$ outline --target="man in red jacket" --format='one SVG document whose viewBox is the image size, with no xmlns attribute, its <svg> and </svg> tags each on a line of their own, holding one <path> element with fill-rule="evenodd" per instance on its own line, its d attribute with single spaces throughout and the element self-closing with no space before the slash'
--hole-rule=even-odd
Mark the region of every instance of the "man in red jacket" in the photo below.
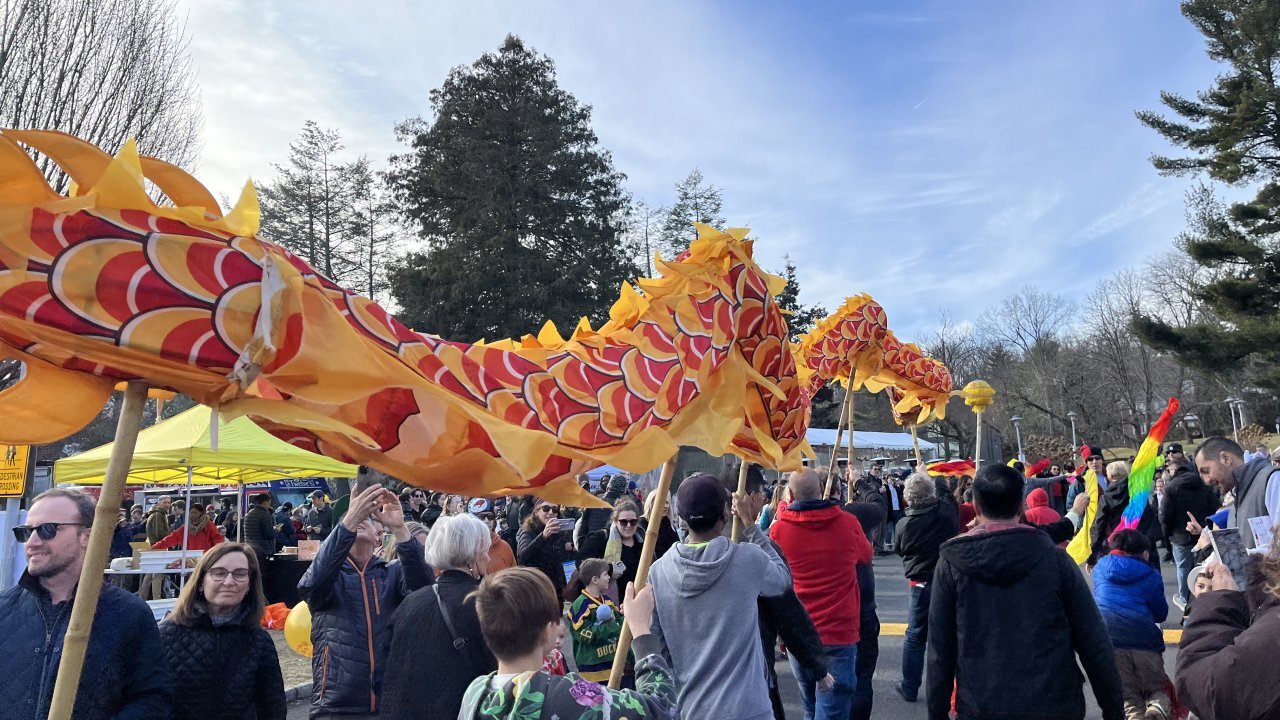
<svg viewBox="0 0 1280 720">
<path fill-rule="evenodd" d="M 790 481 L 794 501 L 780 510 L 770 529 L 771 538 L 780 546 L 791 565 L 794 590 L 814 622 L 828 656 L 830 674 L 835 685 L 827 690 L 794 663 L 792 667 L 804 702 L 806 720 L 844 720 L 849 717 L 856 684 L 856 667 L 860 620 L 860 595 L 855 566 L 872 561 L 872 548 L 857 519 L 843 510 L 837 501 L 821 499 L 822 483 L 815 470 L 807 469 L 791 474 Z"/>
</svg>

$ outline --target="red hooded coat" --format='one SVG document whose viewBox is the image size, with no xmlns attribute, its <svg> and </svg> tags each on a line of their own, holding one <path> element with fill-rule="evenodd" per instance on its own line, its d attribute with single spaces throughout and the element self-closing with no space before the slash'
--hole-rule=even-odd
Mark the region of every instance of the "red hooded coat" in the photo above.
<svg viewBox="0 0 1280 720">
<path fill-rule="evenodd" d="M 856 570 L 856 565 L 871 563 L 872 549 L 857 519 L 837 505 L 797 510 L 808 503 L 794 503 L 780 510 L 770 529 L 771 538 L 778 544 L 791 568 L 794 591 L 810 615 L 824 645 L 855 645 L 860 639 L 860 595 Z"/>
<path fill-rule="evenodd" d="M 1049 507 L 1049 498 L 1047 492 L 1042 488 L 1035 488 L 1027 497 L 1025 502 L 1026 506 L 1025 516 L 1028 522 L 1037 525 L 1042 525 L 1052 523 L 1061 519 L 1061 515 L 1055 510 Z M 1067 543 L 1061 543 L 1059 547 L 1066 547 Z"/>
</svg>

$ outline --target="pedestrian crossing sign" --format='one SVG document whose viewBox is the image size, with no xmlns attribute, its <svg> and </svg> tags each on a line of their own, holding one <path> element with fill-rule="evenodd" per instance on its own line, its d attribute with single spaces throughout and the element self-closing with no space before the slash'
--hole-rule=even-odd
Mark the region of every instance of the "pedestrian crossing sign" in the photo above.
<svg viewBox="0 0 1280 720">
<path fill-rule="evenodd" d="M 0 444 L 0 497 L 21 497 L 25 492 L 30 445 L 6 445 Z"/>
</svg>

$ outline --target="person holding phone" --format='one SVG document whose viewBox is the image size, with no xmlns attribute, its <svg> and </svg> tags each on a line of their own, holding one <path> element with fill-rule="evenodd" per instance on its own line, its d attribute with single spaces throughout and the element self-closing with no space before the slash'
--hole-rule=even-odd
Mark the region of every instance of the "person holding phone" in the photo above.
<svg viewBox="0 0 1280 720">
<path fill-rule="evenodd" d="M 517 536 L 517 560 L 519 565 L 538 569 L 548 576 L 556 590 L 557 595 L 562 594 L 567 583 L 563 564 L 571 559 L 572 543 L 566 532 L 571 527 L 560 518 L 560 510 L 558 506 L 545 500 L 538 500 L 534 505 L 534 511 L 525 521 Z"/>
</svg>

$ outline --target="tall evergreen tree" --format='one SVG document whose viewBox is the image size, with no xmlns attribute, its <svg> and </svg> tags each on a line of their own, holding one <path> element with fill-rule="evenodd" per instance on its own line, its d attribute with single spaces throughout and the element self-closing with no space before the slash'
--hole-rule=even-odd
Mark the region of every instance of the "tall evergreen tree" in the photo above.
<svg viewBox="0 0 1280 720">
<path fill-rule="evenodd" d="M 817 305 L 801 305 L 798 298 L 800 289 L 796 274 L 796 265 L 788 256 L 784 256 L 785 265 L 783 270 L 780 274 L 786 281 L 786 285 L 777 298 L 778 303 L 782 310 L 788 314 L 787 320 L 792 340 L 796 340 L 802 335 L 812 329 L 816 323 L 828 315 L 827 309 Z"/>
<path fill-rule="evenodd" d="M 697 234 L 692 224 L 699 221 L 721 229 L 727 224 L 722 214 L 722 194 L 720 189 L 706 182 L 700 170 L 695 168 L 687 177 L 676 185 L 676 200 L 669 210 L 661 231 L 659 247 L 666 259 L 672 259 L 686 250 Z"/>
<path fill-rule="evenodd" d="M 636 261 L 637 265 L 647 278 L 654 275 L 653 262 L 654 252 L 660 249 L 661 233 L 668 212 L 667 208 L 641 200 L 632 203 L 627 222 L 626 238 L 628 252 Z"/>
<path fill-rule="evenodd" d="M 393 158 L 389 177 L 409 218 L 415 222 L 427 248 L 408 255 L 391 273 L 392 292 L 401 308 L 401 317 L 415 328 L 460 341 L 535 333 L 546 318 L 570 330 L 581 316 L 604 320 L 621 284 L 637 271 L 622 242 L 622 223 L 628 201 L 609 153 L 601 149 L 590 125 L 591 109 L 558 86 L 552 59 L 536 53 L 515 36 L 508 36 L 496 53 L 487 53 L 470 66 L 455 68 L 429 98 L 435 116 L 430 121 L 415 117 L 396 128 L 411 152 Z"/>
<path fill-rule="evenodd" d="M 1167 174 L 1207 174 L 1211 179 L 1231 185 L 1258 185 L 1254 199 L 1224 207 L 1202 191 L 1191 195 L 1192 227 L 1181 237 L 1185 249 L 1196 262 L 1214 270 L 1210 279 L 1198 288 L 1198 294 L 1221 323 L 1206 320 L 1178 328 L 1156 318 L 1136 316 L 1132 327 L 1148 344 L 1170 351 L 1188 365 L 1211 372 L 1249 367 L 1256 372 L 1259 384 L 1280 390 L 1280 122 L 1280 87 L 1276 72 L 1280 64 L 1280 2 L 1251 0 L 1183 0 L 1181 13 L 1206 37 L 1208 55 L 1225 66 L 1212 87 L 1191 99 L 1164 91 L 1160 98 L 1175 118 L 1150 111 L 1138 112 L 1140 121 L 1192 155 L 1178 158 L 1156 156 L 1151 159 L 1158 170 Z"/>
<path fill-rule="evenodd" d="M 297 254 L 330 279 L 342 283 L 352 280 L 360 264 L 358 252 L 346 231 L 351 203 L 351 166 L 342 164 L 336 154 L 343 148 L 339 132 L 320 128 L 316 122 L 308 120 L 296 141 L 291 143 L 288 163 L 275 165 L 277 179 L 259 188 L 262 199 L 262 228 L 265 235 Z"/>
<path fill-rule="evenodd" d="M 361 157 L 346 167 L 346 175 L 350 185 L 351 206 L 347 214 L 345 232 L 350 239 L 354 250 L 353 258 L 358 266 L 352 280 L 355 289 L 373 299 L 381 301 L 390 289 L 388 270 L 400 239 L 400 228 L 396 222 L 397 209 L 383 174 L 373 171 L 367 157 Z"/>
</svg>

